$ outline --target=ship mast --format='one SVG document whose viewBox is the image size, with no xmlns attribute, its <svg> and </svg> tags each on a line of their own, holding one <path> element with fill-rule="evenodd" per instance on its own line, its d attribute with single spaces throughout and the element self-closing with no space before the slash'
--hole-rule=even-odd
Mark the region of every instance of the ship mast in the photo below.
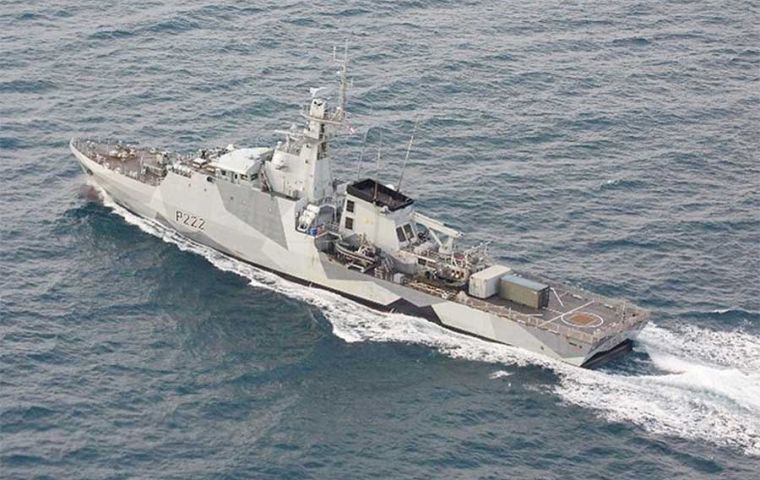
<svg viewBox="0 0 760 480">
<path fill-rule="evenodd" d="M 346 116 L 347 93 L 349 85 L 347 72 L 348 56 L 346 44 L 340 70 L 340 104 L 331 109 L 327 99 L 320 95 L 324 88 L 310 88 L 311 98 L 301 115 L 305 120 L 305 126 L 300 132 L 293 128 L 286 132 L 285 144 L 279 143 L 275 148 L 270 162 L 266 162 L 264 174 L 273 191 L 296 199 L 305 198 L 309 202 L 320 204 L 335 197 L 335 186 L 331 170 L 331 160 L 328 148 L 329 141 L 339 128 L 344 124 Z"/>
<path fill-rule="evenodd" d="M 313 89 L 313 96 L 306 113 L 307 125 L 303 133 L 303 140 L 299 154 L 304 163 L 302 173 L 303 183 L 306 196 L 310 201 L 319 202 L 335 194 L 328 148 L 328 141 L 344 123 L 346 116 L 348 81 L 347 71 L 348 67 L 348 45 L 346 41 L 342 62 L 340 62 L 340 95 L 339 104 L 330 114 L 326 99 L 317 97 L 318 89 Z M 336 53 L 334 48 L 333 57 L 337 61 Z"/>
<path fill-rule="evenodd" d="M 348 43 L 346 40 L 344 47 L 343 59 L 340 63 L 340 88 L 339 93 L 340 103 L 335 112 L 333 119 L 335 121 L 342 122 L 345 118 L 346 114 L 348 82 L 347 74 L 348 66 Z M 333 57 L 334 55 L 334 61 L 337 62 L 336 51 L 334 47 Z"/>
</svg>

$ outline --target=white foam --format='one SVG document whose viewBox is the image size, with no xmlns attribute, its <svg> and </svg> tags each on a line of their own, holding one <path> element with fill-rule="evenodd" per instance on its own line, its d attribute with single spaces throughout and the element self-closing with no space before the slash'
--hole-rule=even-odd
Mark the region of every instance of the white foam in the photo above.
<svg viewBox="0 0 760 480">
<path fill-rule="evenodd" d="M 249 280 L 250 285 L 275 291 L 307 302 L 320 308 L 331 323 L 334 334 L 347 342 L 377 341 L 386 342 L 406 342 L 427 345 L 451 357 L 511 366 L 537 365 L 554 370 L 559 380 L 553 391 L 568 403 L 590 409 L 609 421 L 633 423 L 652 433 L 710 442 L 722 446 L 740 449 L 749 455 L 760 455 L 760 338 L 741 332 L 721 332 L 686 326 L 671 330 L 651 324 L 643 330 L 640 340 L 656 367 L 666 373 L 654 375 L 628 375 L 581 369 L 512 347 L 496 344 L 446 330 L 434 324 L 415 317 L 377 312 L 327 291 L 302 286 L 235 260 L 210 248 L 191 241 L 157 223 L 137 217 L 114 203 L 102 191 L 105 203 L 128 222 L 184 250 L 202 255 L 219 269 L 236 273 Z M 499 370 L 489 376 L 494 379 L 509 375 L 507 371 Z"/>
<path fill-rule="evenodd" d="M 760 456 L 760 373 L 750 365 L 757 359 L 731 357 L 755 351 L 760 345 L 760 339 L 751 338 L 740 332 L 718 332 L 692 327 L 687 328 L 693 337 L 681 337 L 673 332 L 655 325 L 649 325 L 642 333 L 643 342 L 655 367 L 667 373 L 654 375 L 618 375 L 600 372 L 564 373 L 556 392 L 568 402 L 594 409 L 610 421 L 632 422 L 654 433 L 708 441 L 721 446 L 741 449 L 748 455 Z M 721 364 L 713 363 L 716 358 Z"/>
<path fill-rule="evenodd" d="M 504 370 L 497 370 L 489 375 L 490 380 L 491 379 L 497 379 L 507 377 L 512 375 L 512 373 Z"/>
<path fill-rule="evenodd" d="M 711 313 L 715 313 L 722 314 L 728 313 L 734 310 L 730 308 L 726 308 L 724 309 L 715 309 L 711 311 Z"/>
<path fill-rule="evenodd" d="M 736 368 L 747 373 L 760 371 L 760 337 L 739 330 L 731 331 L 718 331 L 705 329 L 692 325 L 675 325 L 668 330 L 653 326 L 643 331 L 638 340 L 650 351 L 656 351 L 694 360 L 704 363 Z"/>
</svg>

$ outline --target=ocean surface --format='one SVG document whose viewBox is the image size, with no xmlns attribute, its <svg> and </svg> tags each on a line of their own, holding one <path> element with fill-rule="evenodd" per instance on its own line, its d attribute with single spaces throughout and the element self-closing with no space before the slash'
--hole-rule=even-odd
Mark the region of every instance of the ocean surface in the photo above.
<svg viewBox="0 0 760 480">
<path fill-rule="evenodd" d="M 760 8 L 756 1 L 569 2 L 551 1 L 250 2 L 168 1 L 1 1 L 0 6 L 0 266 L 0 478 L 148 478 L 753 479 L 760 477 Z M 336 85 L 332 51 L 348 40 L 351 62 L 350 121 L 355 133 L 346 132 L 332 144 L 337 173 L 344 178 L 377 174 L 376 150 L 381 146 L 380 178 L 396 183 L 414 121 L 420 124 L 403 185 L 425 211 L 491 244 L 491 253 L 503 262 L 608 295 L 626 297 L 654 312 L 632 355 L 597 370 L 581 370 L 502 346 L 451 333 L 414 317 L 374 312 L 329 293 L 299 286 L 240 263 L 138 219 L 91 192 L 66 145 L 73 135 L 109 137 L 190 152 L 209 145 L 272 145 L 298 117 L 312 87 Z M 370 126 L 364 162 L 359 163 L 363 134 Z"/>
</svg>

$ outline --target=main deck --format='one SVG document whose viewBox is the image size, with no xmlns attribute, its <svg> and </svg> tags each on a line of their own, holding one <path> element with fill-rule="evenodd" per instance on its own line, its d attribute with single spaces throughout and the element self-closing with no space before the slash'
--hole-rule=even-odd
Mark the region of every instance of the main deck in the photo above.
<svg viewBox="0 0 760 480">
<path fill-rule="evenodd" d="M 158 185 L 165 176 L 167 167 L 180 159 L 176 154 L 160 151 L 156 149 L 151 149 L 129 146 L 114 142 L 100 142 L 76 139 L 72 141 L 72 146 L 88 158 L 104 167 L 126 176 L 150 185 Z"/>
<path fill-rule="evenodd" d="M 536 309 L 507 300 L 496 295 L 484 300 L 467 295 L 464 290 L 431 285 L 419 280 L 410 281 L 406 286 L 512 320 L 527 326 L 566 336 L 587 343 L 595 343 L 618 333 L 629 331 L 646 322 L 648 315 L 647 311 L 623 301 L 610 299 L 579 289 L 540 279 L 551 287 L 549 301 L 547 308 Z"/>
</svg>

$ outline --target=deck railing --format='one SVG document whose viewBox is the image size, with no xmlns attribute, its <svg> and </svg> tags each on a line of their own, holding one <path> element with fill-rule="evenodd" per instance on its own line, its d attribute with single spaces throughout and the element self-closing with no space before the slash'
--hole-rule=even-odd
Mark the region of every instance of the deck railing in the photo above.
<svg viewBox="0 0 760 480">
<path fill-rule="evenodd" d="M 514 310 L 508 307 L 497 305 L 481 300 L 470 297 L 454 297 L 450 300 L 482 310 L 524 325 L 567 337 L 576 339 L 586 343 L 595 343 L 609 336 L 629 330 L 646 319 L 648 315 L 645 311 L 627 306 L 625 302 L 616 301 L 614 307 L 616 321 L 603 328 L 598 328 L 588 331 L 580 330 L 555 321 L 547 321 L 541 316 L 535 316 Z M 598 295 L 588 295 L 584 293 L 584 297 L 593 300 L 609 305 L 611 301 Z"/>
</svg>

